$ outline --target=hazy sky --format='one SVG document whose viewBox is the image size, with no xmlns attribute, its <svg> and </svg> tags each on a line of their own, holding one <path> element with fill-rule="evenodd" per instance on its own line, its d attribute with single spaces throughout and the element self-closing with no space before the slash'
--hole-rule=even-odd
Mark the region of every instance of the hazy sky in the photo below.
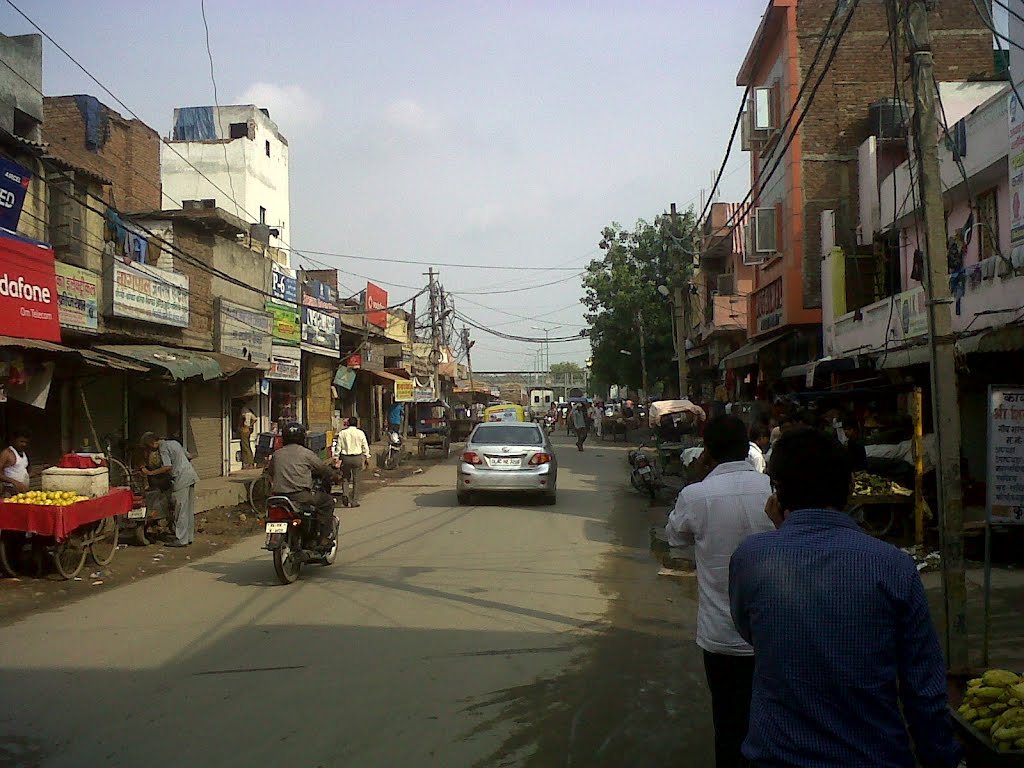
<svg viewBox="0 0 1024 768">
<path fill-rule="evenodd" d="M 207 0 L 207 9 L 220 103 L 255 103 L 268 109 L 291 144 L 291 244 L 295 248 L 355 255 L 372 261 L 314 257 L 342 270 L 341 281 L 355 292 L 370 278 L 386 287 L 394 304 L 425 283 L 424 268 L 385 263 L 394 258 L 479 265 L 516 266 L 515 272 L 441 267 L 441 281 L 468 317 L 510 334 L 543 336 L 531 327 L 550 327 L 552 336 L 574 334 L 583 326 L 579 278 L 544 268 L 584 266 L 595 254 L 601 228 L 614 220 L 628 225 L 666 210 L 669 204 L 695 205 L 720 161 L 741 93 L 734 78 L 767 0 L 678 0 L 634 3 L 438 2 L 284 2 Z M 168 133 L 174 107 L 214 103 L 199 2 L 71 2 L 16 0 L 19 6 L 162 136 Z M 44 53 L 44 91 L 49 95 L 88 93 L 124 112 L 49 42 Z M 475 369 L 526 369 L 534 364 L 536 345 L 510 343 L 473 331 Z M 749 185 L 745 154 L 736 151 L 724 184 L 724 200 L 741 197 Z M 590 345 L 585 341 L 551 346 L 551 360 L 585 360 Z M 9 35 L 33 31 L 6 3 L 0 3 L 0 30 Z M 481 294 L 560 280 L 564 282 L 524 292 Z"/>
</svg>

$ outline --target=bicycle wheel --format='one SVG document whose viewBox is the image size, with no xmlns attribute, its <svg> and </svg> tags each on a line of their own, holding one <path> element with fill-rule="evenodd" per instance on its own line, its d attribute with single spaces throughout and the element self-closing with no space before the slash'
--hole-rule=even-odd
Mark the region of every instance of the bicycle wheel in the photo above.
<svg viewBox="0 0 1024 768">
<path fill-rule="evenodd" d="M 91 541 L 89 545 L 89 554 L 96 565 L 105 566 L 111 562 L 117 549 L 119 537 L 119 517 L 114 516 L 101 519 L 94 524 Z"/>
<path fill-rule="evenodd" d="M 266 505 L 270 490 L 270 485 L 269 476 L 262 475 L 249 485 L 247 496 L 249 505 L 255 515 L 260 516 L 265 516 L 267 510 Z"/>
<path fill-rule="evenodd" d="M 135 489 L 132 485 L 132 474 L 125 464 L 119 460 L 112 457 L 108 457 L 108 479 L 110 488 L 119 487 L 126 487 L 131 489 L 134 493 Z"/>
<path fill-rule="evenodd" d="M 53 546 L 52 557 L 57 573 L 66 580 L 73 579 L 81 571 L 86 559 L 86 547 L 80 536 L 73 535 Z"/>
</svg>

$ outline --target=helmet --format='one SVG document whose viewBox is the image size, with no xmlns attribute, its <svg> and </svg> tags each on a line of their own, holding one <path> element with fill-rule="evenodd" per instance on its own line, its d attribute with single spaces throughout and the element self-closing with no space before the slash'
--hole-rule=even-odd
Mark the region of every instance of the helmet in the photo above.
<svg viewBox="0 0 1024 768">
<path fill-rule="evenodd" d="M 301 423 L 295 422 L 290 422 L 283 427 L 282 432 L 283 443 L 286 445 L 291 444 L 305 444 L 306 434 L 306 429 Z"/>
</svg>

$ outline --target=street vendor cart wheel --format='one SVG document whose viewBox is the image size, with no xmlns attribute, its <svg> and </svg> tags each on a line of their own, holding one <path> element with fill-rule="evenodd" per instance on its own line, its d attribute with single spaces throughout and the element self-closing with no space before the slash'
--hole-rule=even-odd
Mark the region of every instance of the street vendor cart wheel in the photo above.
<svg viewBox="0 0 1024 768">
<path fill-rule="evenodd" d="M 418 441 L 417 450 L 417 455 L 419 459 L 424 459 L 426 455 L 426 445 L 422 438 Z"/>
<path fill-rule="evenodd" d="M 449 458 L 451 454 L 451 443 L 450 439 L 446 434 L 442 447 L 445 460 Z"/>
<path fill-rule="evenodd" d="M 89 553 L 93 561 L 99 566 L 108 565 L 112 560 L 117 549 L 120 529 L 119 523 L 120 517 L 105 517 L 93 524 L 90 534 Z"/>
<path fill-rule="evenodd" d="M 883 503 L 863 504 L 855 503 L 849 508 L 849 513 L 861 526 L 867 533 L 875 537 L 883 537 L 891 532 L 896 522 L 897 514 L 897 506 L 893 504 Z"/>
<path fill-rule="evenodd" d="M 59 575 L 66 580 L 72 579 L 80 573 L 85 562 L 87 552 L 84 540 L 79 535 L 73 534 L 53 546 L 52 557 L 54 565 Z"/>
</svg>

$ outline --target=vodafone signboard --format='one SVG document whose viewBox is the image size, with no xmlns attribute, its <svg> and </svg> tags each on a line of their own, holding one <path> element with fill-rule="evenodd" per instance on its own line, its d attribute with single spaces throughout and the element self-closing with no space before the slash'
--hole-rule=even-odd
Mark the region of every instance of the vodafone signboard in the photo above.
<svg viewBox="0 0 1024 768">
<path fill-rule="evenodd" d="M 365 308 L 367 315 L 367 321 L 371 324 L 379 328 L 386 329 L 388 324 L 388 318 L 386 309 L 388 305 L 388 295 L 386 291 L 373 283 L 367 282 Z"/>
<path fill-rule="evenodd" d="M 48 245 L 20 237 L 6 231 L 0 231 L 0 325 L 3 335 L 20 338 L 60 342 L 59 301 L 56 284 L 55 260 L 52 250 Z"/>
</svg>

